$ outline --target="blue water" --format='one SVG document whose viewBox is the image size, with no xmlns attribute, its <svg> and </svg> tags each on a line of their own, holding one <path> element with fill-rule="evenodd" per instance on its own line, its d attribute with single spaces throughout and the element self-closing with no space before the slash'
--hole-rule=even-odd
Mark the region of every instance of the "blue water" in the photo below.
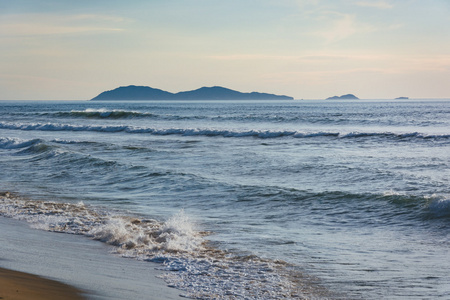
<svg viewBox="0 0 450 300">
<path fill-rule="evenodd" d="M 167 269 L 167 282 L 191 297 L 225 299 L 329 298 L 334 299 L 450 299 L 449 255 L 450 203 L 450 100 L 360 100 L 356 101 L 189 101 L 105 102 L 101 101 L 55 102 L 0 101 L 0 192 L 10 192 L 13 196 L 1 200 L 0 214 L 29 221 L 42 229 L 82 234 L 116 245 L 120 253 L 140 259 L 158 261 Z M 158 225 L 157 234 L 144 222 Z M 143 236 L 157 236 L 154 241 L 144 241 Z M 36 204 L 31 210 L 29 200 Z"/>
</svg>

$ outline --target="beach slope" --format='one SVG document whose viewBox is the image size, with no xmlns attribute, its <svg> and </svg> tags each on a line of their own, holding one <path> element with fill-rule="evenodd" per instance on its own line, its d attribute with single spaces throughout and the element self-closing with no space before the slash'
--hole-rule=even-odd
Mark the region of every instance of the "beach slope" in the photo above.
<svg viewBox="0 0 450 300">
<path fill-rule="evenodd" d="M 7 298 L 7 290 L 3 284 L 8 283 L 13 290 L 19 290 L 19 294 L 25 291 L 25 283 L 28 287 L 29 292 L 39 293 L 41 286 L 45 283 L 57 292 L 70 291 L 75 298 L 59 297 L 55 299 L 99 299 L 103 300 L 144 299 L 186 299 L 179 296 L 181 291 L 169 287 L 162 279 L 156 277 L 164 272 L 157 270 L 158 264 L 120 257 L 110 253 L 114 249 L 103 243 L 89 239 L 83 236 L 49 232 L 30 228 L 26 222 L 11 219 L 0 216 L 0 268 L 37 275 L 35 276 L 3 270 L 0 274 L 0 296 L 4 299 L 41 299 L 36 297 L 16 298 Z M 39 277 L 47 278 L 58 282 L 46 281 Z M 43 299 L 52 299 L 48 294 Z M 75 288 L 64 286 L 67 284 Z M 77 297 L 77 290 L 81 291 Z"/>
<path fill-rule="evenodd" d="M 84 299 L 81 295 L 80 291 L 72 287 L 62 283 L 42 278 L 41 277 L 29 274 L 0 268 L 0 299 L 9 300 L 27 300 L 31 299 L 36 300 L 55 300 L 59 299 L 74 300 L 79 300 Z"/>
</svg>

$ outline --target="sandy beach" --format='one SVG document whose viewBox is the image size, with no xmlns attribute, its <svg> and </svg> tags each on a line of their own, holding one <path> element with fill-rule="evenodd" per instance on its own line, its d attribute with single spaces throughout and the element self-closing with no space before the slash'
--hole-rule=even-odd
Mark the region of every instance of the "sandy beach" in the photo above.
<svg viewBox="0 0 450 300">
<path fill-rule="evenodd" d="M 30 299 L 39 300 L 55 300 L 59 299 L 76 300 L 84 299 L 81 295 L 82 292 L 68 285 L 59 282 L 46 279 L 33 275 L 0 268 L 0 299 L 11 300 L 26 300 Z"/>
<path fill-rule="evenodd" d="M 180 299 L 181 291 L 169 287 L 162 279 L 158 278 L 163 272 L 156 269 L 161 265 L 152 263 L 119 257 L 111 253 L 112 248 L 100 242 L 92 240 L 82 236 L 49 232 L 30 228 L 28 223 L 21 221 L 0 217 L 0 269 L 0 293 L 0 299 L 105 299 Z"/>
</svg>

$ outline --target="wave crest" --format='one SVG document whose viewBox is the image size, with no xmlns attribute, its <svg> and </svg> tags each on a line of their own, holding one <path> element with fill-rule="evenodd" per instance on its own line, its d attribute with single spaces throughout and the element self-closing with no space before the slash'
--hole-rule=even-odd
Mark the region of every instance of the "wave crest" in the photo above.
<svg viewBox="0 0 450 300">
<path fill-rule="evenodd" d="M 49 231 L 86 235 L 123 249 L 137 249 L 144 250 L 148 253 L 158 251 L 175 253 L 180 252 L 192 252 L 200 250 L 203 241 L 199 232 L 195 230 L 195 225 L 182 211 L 172 217 L 165 222 L 148 219 L 142 219 L 121 215 L 84 205 L 82 202 L 75 204 L 46 201 L 31 201 L 14 197 L 9 193 L 1 193 L 0 198 L 0 215 L 26 221 L 36 228 Z"/>
<path fill-rule="evenodd" d="M 433 217 L 439 218 L 443 218 L 450 217 L 450 200 L 449 198 L 439 197 L 435 195 L 433 195 L 433 196 L 429 198 L 428 208 L 431 213 L 432 213 Z"/>
<path fill-rule="evenodd" d="M 41 139 L 37 139 L 25 140 L 14 138 L 1 138 L 0 136 L 0 149 L 16 149 L 27 148 L 34 145 L 42 142 L 42 140 Z"/>
<path fill-rule="evenodd" d="M 104 119 L 108 118 L 115 119 L 138 118 L 146 117 L 147 118 L 151 117 L 155 117 L 156 115 L 150 113 L 134 111 L 120 110 L 96 109 L 87 109 L 82 111 L 74 110 L 67 112 L 60 112 L 55 115 L 61 117 L 74 117 L 78 118 L 99 119 Z"/>
<path fill-rule="evenodd" d="M 260 259 L 256 257 L 238 258 L 229 253 L 208 247 L 203 237 L 205 233 L 197 231 L 193 222 L 182 211 L 164 222 L 127 216 L 84 205 L 81 201 L 77 204 L 24 200 L 7 193 L 0 193 L 0 215 L 26 221 L 36 228 L 50 231 L 86 235 L 115 246 L 118 253 L 124 256 L 153 262 L 162 263 L 162 269 L 168 272 L 162 276 L 169 285 L 184 291 L 183 296 L 201 299 L 300 299 L 317 297 L 317 293 L 327 293 L 327 291 L 312 288 L 309 282 L 299 282 L 285 263 Z"/>
<path fill-rule="evenodd" d="M 292 130 L 283 130 L 279 131 L 273 130 L 250 130 L 244 131 L 220 129 L 184 128 L 160 128 L 140 127 L 125 125 L 80 125 L 49 123 L 31 123 L 25 124 L 0 122 L 0 129 L 21 130 L 29 131 L 33 130 L 44 131 L 88 131 L 109 133 L 124 132 L 134 134 L 171 135 L 194 136 L 200 136 L 236 138 L 250 137 L 255 138 L 266 139 L 286 137 L 299 138 L 312 138 L 321 137 L 344 138 L 385 138 L 404 139 L 408 138 L 413 139 L 424 139 L 445 140 L 450 138 L 450 134 L 440 134 L 432 135 L 415 132 L 411 133 L 371 132 L 352 132 L 348 133 L 330 132 L 300 132 Z"/>
<path fill-rule="evenodd" d="M 173 253 L 184 252 L 192 252 L 197 251 L 202 248 L 202 239 L 187 216 L 181 211 L 162 224 L 154 220 L 141 220 L 136 218 L 114 217 L 109 219 L 99 226 L 90 230 L 88 234 L 94 238 L 118 247 L 122 250 L 128 250 L 132 249 L 147 253 L 160 251 Z"/>
</svg>

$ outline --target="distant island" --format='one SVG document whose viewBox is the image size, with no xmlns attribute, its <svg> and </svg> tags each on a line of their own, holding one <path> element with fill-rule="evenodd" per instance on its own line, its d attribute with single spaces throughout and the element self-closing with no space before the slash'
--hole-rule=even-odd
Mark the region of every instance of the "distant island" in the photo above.
<svg viewBox="0 0 450 300">
<path fill-rule="evenodd" d="M 359 98 L 352 94 L 347 94 L 345 95 L 339 96 L 335 96 L 327 98 L 326 100 L 342 100 L 357 99 L 355 100 L 359 99 Z"/>
<path fill-rule="evenodd" d="M 130 85 L 103 92 L 90 100 L 173 100 L 293 100 L 293 97 L 256 92 L 244 93 L 218 86 L 210 87 L 203 87 L 196 90 L 171 93 L 166 91 L 145 86 L 138 86 Z"/>
<path fill-rule="evenodd" d="M 395 98 L 395 100 L 400 100 L 409 99 L 409 97 L 399 97 Z"/>
</svg>

